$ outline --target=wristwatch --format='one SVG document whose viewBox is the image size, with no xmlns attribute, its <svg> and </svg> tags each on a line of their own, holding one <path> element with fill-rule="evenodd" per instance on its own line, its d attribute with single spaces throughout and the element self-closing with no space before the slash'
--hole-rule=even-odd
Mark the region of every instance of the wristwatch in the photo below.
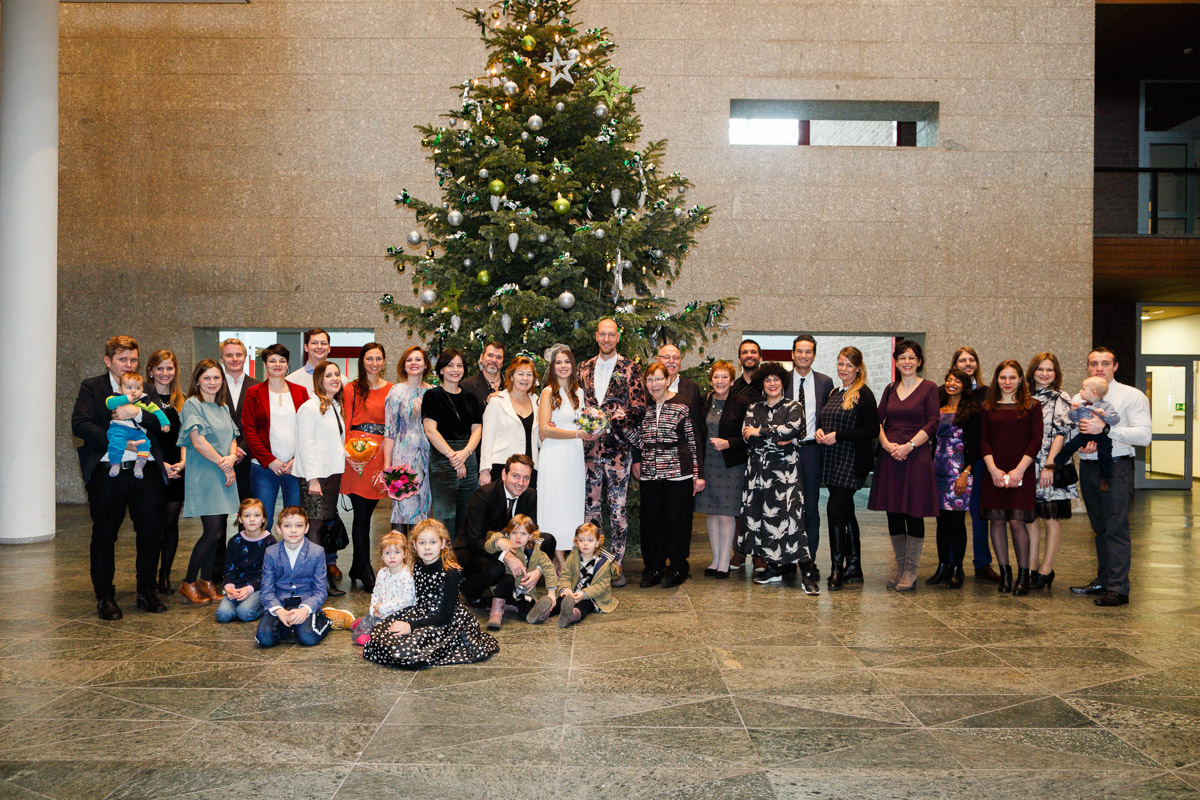
<svg viewBox="0 0 1200 800">
<path fill-rule="evenodd" d="M 1111 425 L 1107 423 L 1106 423 L 1103 430 L 1103 434 L 1107 435 L 1109 433 L 1111 429 Z"/>
</svg>

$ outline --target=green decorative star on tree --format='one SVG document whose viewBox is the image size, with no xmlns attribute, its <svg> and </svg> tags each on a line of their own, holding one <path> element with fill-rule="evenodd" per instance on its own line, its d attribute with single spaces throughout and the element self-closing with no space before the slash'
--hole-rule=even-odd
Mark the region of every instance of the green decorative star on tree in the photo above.
<svg viewBox="0 0 1200 800">
<path fill-rule="evenodd" d="M 396 206 L 415 213 L 416 228 L 406 235 L 407 243 L 386 248 L 398 272 L 410 276 L 415 303 L 397 302 L 396 293 L 383 294 L 379 304 L 386 317 L 408 326 L 407 335 L 423 337 L 436 353 L 448 345 L 465 350 L 471 363 L 487 340 L 502 341 L 510 355 L 525 352 L 540 357 L 551 344 L 568 343 L 581 361 L 595 352 L 594 331 L 598 320 L 611 316 L 624 333 L 619 346 L 624 355 L 645 359 L 669 341 L 685 352 L 703 348 L 738 301 L 733 297 L 675 303 L 668 295 L 699 232 L 709 221 L 712 207 L 686 200 L 691 184 L 683 175 L 663 169 L 666 141 L 643 141 L 633 98 L 640 89 L 619 85 L 619 69 L 609 62 L 615 46 L 603 28 L 581 30 L 572 19 L 577 0 L 501 0 L 488 8 L 463 11 L 479 28 L 487 53 L 482 70 L 455 88 L 460 99 L 443 124 L 417 126 L 442 195 L 436 202 L 422 201 L 403 189 L 396 198 Z"/>
</svg>

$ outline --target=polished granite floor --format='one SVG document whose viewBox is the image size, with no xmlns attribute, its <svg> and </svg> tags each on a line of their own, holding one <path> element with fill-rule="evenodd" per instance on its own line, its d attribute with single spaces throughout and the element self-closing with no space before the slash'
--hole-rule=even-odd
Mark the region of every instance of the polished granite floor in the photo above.
<svg viewBox="0 0 1200 800">
<path fill-rule="evenodd" d="M 1091 540 L 1080 517 L 1067 524 L 1053 592 L 1012 599 L 971 581 L 959 593 L 927 588 L 902 596 L 882 587 L 889 549 L 879 515 L 862 513 L 867 584 L 809 599 L 794 586 L 760 587 L 741 580 L 692 579 L 676 590 L 622 588 L 619 612 L 567 630 L 508 621 L 500 633 L 501 653 L 483 665 L 405 673 L 363 663 L 343 632 L 314 649 L 256 647 L 250 625 L 216 625 L 210 609 L 170 603 L 169 614 L 145 615 L 131 601 L 132 533 L 118 543 L 124 621 L 106 624 L 95 618 L 87 571 L 88 522 L 84 507 L 58 507 L 58 539 L 47 544 L 0 548 L 0 793 L 2 798 L 500 798 L 1150 798 L 1200 797 L 1200 563 L 1194 550 L 1191 494 L 1140 495 L 1136 513 L 1132 605 L 1105 611 L 1066 590 L 1094 574 Z M 706 567 L 702 518 L 697 518 L 694 568 Z M 344 605 L 362 612 L 368 597 L 353 591 Z M 188 529 L 178 562 L 185 562 L 196 531 Z M 937 558 L 930 547 L 923 560 L 923 578 Z"/>
</svg>

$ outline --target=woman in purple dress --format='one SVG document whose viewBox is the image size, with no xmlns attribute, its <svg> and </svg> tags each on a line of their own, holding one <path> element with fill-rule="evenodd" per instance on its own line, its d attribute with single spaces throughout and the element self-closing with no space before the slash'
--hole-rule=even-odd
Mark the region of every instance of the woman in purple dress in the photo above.
<svg viewBox="0 0 1200 800">
<path fill-rule="evenodd" d="M 942 392 L 943 399 L 935 447 L 934 460 L 940 500 L 940 511 L 937 521 L 937 544 L 939 563 L 937 571 L 926 581 L 926 585 L 944 584 L 947 589 L 961 588 L 964 578 L 962 567 L 966 544 L 965 516 L 968 511 L 975 477 L 972 469 L 979 456 L 980 409 L 970 389 L 971 379 L 966 372 L 953 368 L 945 376 Z"/>
<path fill-rule="evenodd" d="M 897 343 L 893 356 L 896 368 L 896 380 L 884 390 L 879 405 L 881 449 L 867 508 L 887 512 L 889 532 L 896 562 L 896 573 L 886 586 L 899 591 L 913 591 L 924 538 L 924 517 L 937 517 L 940 503 L 930 442 L 936 433 L 939 421 L 940 407 L 937 385 L 918 376 L 923 364 L 922 348 L 918 343 L 905 339 Z"/>
</svg>

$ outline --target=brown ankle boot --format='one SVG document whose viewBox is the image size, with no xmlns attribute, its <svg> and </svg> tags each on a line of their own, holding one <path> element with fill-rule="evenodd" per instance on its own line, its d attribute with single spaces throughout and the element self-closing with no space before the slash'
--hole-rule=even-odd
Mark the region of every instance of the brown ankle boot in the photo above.
<svg viewBox="0 0 1200 800">
<path fill-rule="evenodd" d="M 907 535 L 889 535 L 889 539 L 893 548 L 895 561 L 895 571 L 892 578 L 885 583 L 887 589 L 895 589 L 903 574 L 905 565 Z"/>
<path fill-rule="evenodd" d="M 182 582 L 178 590 L 180 595 L 189 603 L 200 605 L 210 604 L 212 602 L 210 598 L 198 589 L 196 583 L 186 582 Z"/>
<path fill-rule="evenodd" d="M 219 602 L 224 596 L 223 592 L 212 583 L 204 579 L 200 578 L 195 583 L 196 588 L 207 597 L 214 602 Z"/>
<path fill-rule="evenodd" d="M 501 629 L 504 614 L 505 602 L 503 598 L 493 598 L 491 605 L 489 617 L 487 624 L 488 629 L 493 631 Z"/>
</svg>

